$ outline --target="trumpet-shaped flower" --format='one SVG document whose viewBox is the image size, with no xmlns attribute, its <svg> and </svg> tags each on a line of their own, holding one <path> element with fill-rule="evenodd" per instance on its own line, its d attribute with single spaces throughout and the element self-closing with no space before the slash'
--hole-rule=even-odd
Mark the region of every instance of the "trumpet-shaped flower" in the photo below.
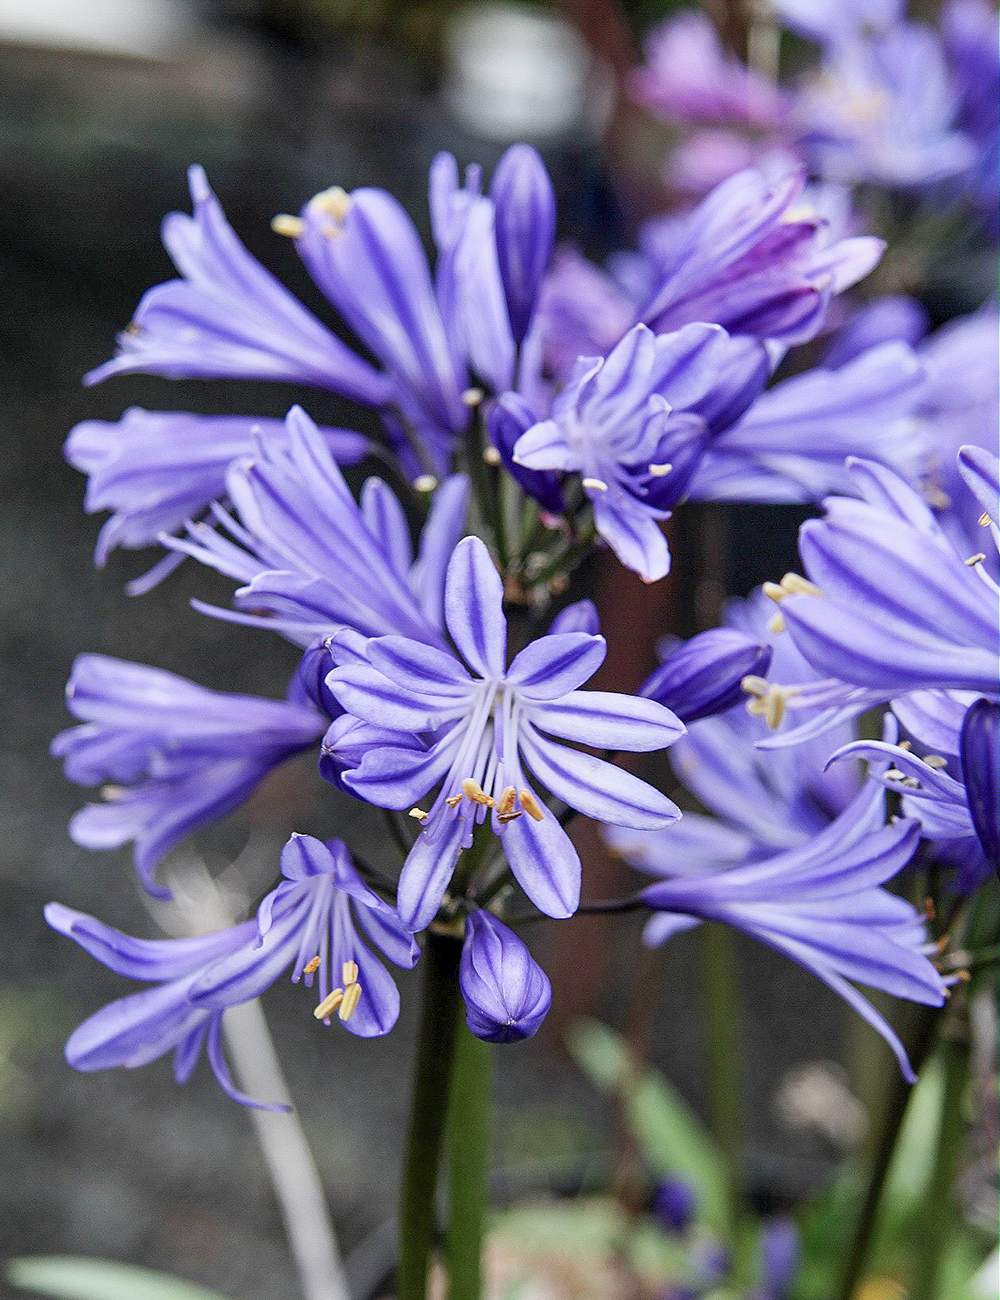
<svg viewBox="0 0 1000 1300">
<path fill-rule="evenodd" d="M 399 996 L 393 981 L 364 939 L 400 967 L 413 967 L 419 952 L 392 909 L 364 884 L 341 841 L 322 842 L 294 835 L 282 851 L 282 883 L 262 901 L 257 917 L 221 931 L 190 938 L 149 940 L 130 937 L 91 917 L 54 903 L 45 908 L 46 921 L 56 930 L 74 940 L 114 972 L 155 986 L 112 1002 L 78 1026 L 66 1044 L 67 1061 L 78 1071 L 139 1067 L 173 1051 L 175 1080 L 184 1084 L 192 1074 L 204 1046 L 219 1084 L 234 1101 L 265 1109 L 284 1109 L 246 1097 L 231 1079 L 223 1051 L 222 1022 L 226 1009 L 256 998 L 291 966 L 293 982 L 318 983 L 319 1002 L 313 1014 L 329 1023 L 334 1014 L 349 1032 L 364 1038 L 388 1033 L 398 1017 Z"/>
<path fill-rule="evenodd" d="M 923 952 L 926 940 L 923 918 L 909 903 L 879 887 L 909 863 L 920 837 L 919 822 L 903 819 L 885 826 L 885 794 L 875 783 L 866 785 L 838 817 L 803 845 L 725 869 L 676 876 L 671 834 L 662 832 L 641 835 L 611 828 L 607 837 L 634 867 L 660 878 L 638 895 L 656 914 L 646 925 L 645 942 L 653 946 L 708 919 L 729 925 L 784 953 L 826 983 L 881 1034 L 896 1056 L 908 1081 L 915 1079 L 903 1045 L 887 1022 L 853 985 L 854 981 L 925 1005 L 940 1006 L 945 998 L 945 982 Z"/>
<path fill-rule="evenodd" d="M 550 1008 L 552 995 L 550 982 L 521 939 L 491 913 L 477 909 L 467 917 L 459 975 L 469 1029 L 475 1036 L 490 1042 L 512 1042 L 533 1036 Z"/>
<path fill-rule="evenodd" d="M 357 505 L 321 433 L 300 408 L 293 408 L 287 419 L 287 441 L 262 443 L 254 459 L 235 462 L 227 475 L 227 488 L 240 522 L 217 510 L 214 530 L 206 524 L 190 525 L 188 539 L 171 539 L 170 546 L 245 584 L 236 592 L 237 613 L 198 606 L 226 620 L 270 627 L 304 646 L 345 626 L 369 636 L 395 632 L 441 646 L 443 586 L 446 563 L 464 527 L 469 482 L 455 475 L 438 488 L 414 559 L 407 519 L 394 493 L 379 479 L 368 479 Z"/>
<path fill-rule="evenodd" d="M 103 802 L 87 805 L 71 819 L 70 833 L 75 842 L 89 849 L 110 849 L 134 840 L 134 866 L 146 890 L 161 897 L 169 895 L 153 881 L 153 873 L 164 855 L 185 836 L 239 807 L 272 769 L 318 742 L 326 721 L 308 705 L 208 690 L 163 670 L 99 655 L 78 656 L 67 687 L 67 707 L 83 724 L 58 734 L 50 751 L 63 760 L 67 778 L 84 786 L 103 783 Z"/>
<path fill-rule="evenodd" d="M 402 868 L 397 901 L 403 922 L 413 931 L 425 928 L 436 915 L 462 850 L 471 846 L 475 828 L 489 816 L 514 875 L 531 900 L 546 914 L 562 918 L 576 911 L 580 887 L 580 860 L 557 816 L 537 798 L 524 767 L 557 798 L 590 817 L 631 826 L 658 827 L 670 824 L 680 815 L 670 800 L 636 777 L 604 761 L 561 743 L 568 740 L 613 750 L 643 751 L 664 748 L 683 734 L 683 725 L 665 708 L 651 700 L 579 689 L 605 658 L 604 638 L 583 632 L 542 636 L 507 663 L 502 581 L 482 541 L 469 537 L 458 544 L 448 567 L 445 594 L 445 623 L 459 654 L 396 636 L 374 638 L 360 649 L 352 637 L 335 638 L 331 648 L 342 664 L 326 680 L 344 710 L 367 724 L 397 733 L 395 742 L 367 744 L 359 766 L 346 771 L 341 780 L 355 794 L 379 806 L 404 810 L 439 788 L 428 810 L 412 807 L 422 829 Z"/>
</svg>

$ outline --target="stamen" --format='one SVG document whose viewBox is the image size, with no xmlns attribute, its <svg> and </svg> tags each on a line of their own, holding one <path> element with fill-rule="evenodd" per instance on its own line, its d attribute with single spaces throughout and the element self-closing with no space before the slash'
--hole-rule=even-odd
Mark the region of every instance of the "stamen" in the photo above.
<svg viewBox="0 0 1000 1300">
<path fill-rule="evenodd" d="M 488 808 L 494 807 L 496 802 L 491 796 L 486 795 L 480 785 L 472 778 L 464 778 L 461 784 L 464 795 L 472 802 L 476 803 Z"/>
<path fill-rule="evenodd" d="M 982 552 L 978 552 L 965 560 L 964 563 L 967 567 L 973 567 L 986 560 L 986 555 Z"/>
<path fill-rule="evenodd" d="M 929 921 L 933 921 L 936 916 L 936 909 L 934 901 L 932 897 L 929 896 L 924 899 L 924 909 L 926 917 Z"/>
<path fill-rule="evenodd" d="M 582 486 L 586 489 L 604 492 L 608 491 L 608 484 L 602 480 L 597 478 L 586 477 L 581 480 Z"/>
<path fill-rule="evenodd" d="M 288 214 L 281 213 L 274 216 L 271 221 L 270 225 L 273 232 L 284 237 L 295 239 L 301 236 L 305 228 L 305 223 L 301 218 Z"/>
<path fill-rule="evenodd" d="M 482 457 L 485 463 L 492 466 L 499 466 L 502 462 L 502 458 L 498 449 L 494 445 L 489 445 L 483 448 Z"/>
<path fill-rule="evenodd" d="M 434 491 L 438 485 L 438 480 L 433 474 L 420 474 L 413 482 L 414 490 L 419 493 L 424 494 Z"/>
<path fill-rule="evenodd" d="M 342 1005 L 345 995 L 344 989 L 336 988 L 324 999 L 317 1006 L 313 1012 L 315 1018 L 319 1020 L 325 1020 Z"/>
<path fill-rule="evenodd" d="M 783 576 L 780 586 L 789 594 L 823 595 L 822 590 L 816 585 L 798 573 L 788 572 Z"/>
<path fill-rule="evenodd" d="M 359 1003 L 362 991 L 360 984 L 355 982 L 349 985 L 345 991 L 338 1011 L 338 1015 L 341 1022 L 346 1023 L 354 1013 Z"/>
<path fill-rule="evenodd" d="M 418 807 L 409 809 L 408 816 L 417 820 L 423 823 L 427 821 L 429 814 L 424 810 Z"/>
<path fill-rule="evenodd" d="M 928 766 L 934 769 L 943 769 L 947 767 L 948 761 L 945 757 L 935 754 L 931 754 L 924 757 L 923 761 Z"/>
<path fill-rule="evenodd" d="M 452 808 L 457 808 L 464 796 L 460 793 L 446 798 L 445 803 Z"/>
<path fill-rule="evenodd" d="M 746 675 L 741 680 L 741 688 L 746 694 L 761 698 L 765 697 L 769 689 L 769 683 L 762 677 L 755 675 Z"/>
<path fill-rule="evenodd" d="M 767 626 L 768 630 L 774 634 L 780 634 L 786 630 L 786 623 L 783 615 L 779 609 L 768 621 Z"/>
<path fill-rule="evenodd" d="M 461 393 L 461 401 L 470 408 L 474 408 L 481 404 L 485 395 L 483 389 L 476 387 L 470 387 Z"/>
<path fill-rule="evenodd" d="M 779 685 L 771 684 L 764 702 L 765 706 L 764 715 L 766 724 L 769 729 L 776 730 L 784 719 L 786 708 L 786 698 L 784 690 Z"/>
<path fill-rule="evenodd" d="M 514 810 L 516 796 L 516 792 L 514 786 L 508 786 L 503 789 L 497 804 L 497 814 L 502 819 L 509 816 Z"/>
<path fill-rule="evenodd" d="M 303 975 L 309 975 L 314 974 L 319 968 L 321 964 L 321 959 L 319 955 L 315 955 L 303 968 Z"/>
<path fill-rule="evenodd" d="M 532 793 L 529 789 L 523 787 L 518 789 L 518 796 L 523 809 L 534 820 L 540 822 L 544 817 L 544 812 Z"/>
<path fill-rule="evenodd" d="M 988 527 L 991 525 L 992 521 L 991 517 L 988 512 L 984 511 L 978 518 L 978 524 L 983 527 Z"/>
<path fill-rule="evenodd" d="M 903 750 L 907 752 L 911 751 L 912 747 L 912 742 L 909 740 L 903 740 L 898 743 L 898 748 Z"/>
<path fill-rule="evenodd" d="M 505 825 L 515 820 L 523 815 L 523 810 L 519 809 L 515 809 L 507 813 L 498 814 L 498 819 L 501 824 Z"/>
<path fill-rule="evenodd" d="M 780 603 L 789 594 L 781 585 L 769 581 L 762 584 L 762 590 L 765 595 L 777 603 Z"/>
<path fill-rule="evenodd" d="M 766 703 L 764 698 L 753 698 L 747 701 L 746 708 L 747 712 L 750 716 L 757 717 L 763 717 L 766 713 Z"/>
<path fill-rule="evenodd" d="M 651 463 L 648 466 L 648 472 L 653 477 L 664 477 L 672 471 L 673 467 L 672 463 L 663 463 L 659 464 Z"/>
<path fill-rule="evenodd" d="M 352 200 L 350 196 L 342 187 L 334 186 L 315 195 L 310 201 L 310 206 L 331 217 L 339 223 L 344 220 L 352 204 Z"/>
</svg>

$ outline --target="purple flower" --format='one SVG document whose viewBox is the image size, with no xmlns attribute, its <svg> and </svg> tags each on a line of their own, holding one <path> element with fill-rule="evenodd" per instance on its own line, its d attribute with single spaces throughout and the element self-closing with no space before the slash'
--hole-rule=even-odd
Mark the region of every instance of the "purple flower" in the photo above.
<svg viewBox="0 0 1000 1300">
<path fill-rule="evenodd" d="M 548 1012 L 552 998 L 550 982 L 521 939 L 491 913 L 477 909 L 467 917 L 459 974 L 460 987 L 465 1001 L 468 1027 L 474 1035 L 489 1042 L 513 1042 L 533 1036 Z"/>
<path fill-rule="evenodd" d="M 1000 149 L 1000 23 L 995 7 L 983 0 L 948 0 L 941 12 L 942 37 L 958 99 L 957 123 L 974 144 L 977 153 L 965 182 L 975 204 L 980 209 L 993 236 L 997 236 L 998 153 Z"/>
<path fill-rule="evenodd" d="M 701 500 L 818 501 L 825 493 L 853 493 L 853 481 L 844 464 L 847 456 L 860 455 L 888 466 L 910 482 L 921 479 L 929 454 L 928 441 L 916 416 L 926 388 L 926 367 L 904 341 L 889 341 L 864 351 L 835 370 L 816 368 L 781 382 L 759 397 L 745 416 L 714 440 L 693 476 L 688 496 Z"/>
<path fill-rule="evenodd" d="M 102 788 L 104 802 L 87 805 L 71 819 L 70 834 L 75 842 L 88 849 L 111 849 L 133 840 L 135 868 L 145 888 L 155 896 L 170 896 L 152 880 L 156 865 L 175 844 L 198 828 L 225 815 L 243 803 L 270 770 L 319 741 L 325 720 L 304 704 L 211 691 L 162 670 L 99 655 L 78 656 L 67 687 L 68 709 L 84 724 L 58 734 L 50 752 L 63 759 L 66 777 L 77 784 L 111 783 Z"/>
<path fill-rule="evenodd" d="M 926 935 L 922 917 L 908 902 L 878 887 L 909 863 L 920 836 L 919 823 L 905 818 L 885 826 L 885 795 L 875 784 L 868 784 L 833 822 L 799 847 L 726 869 L 677 876 L 671 835 L 663 831 L 644 835 L 610 829 L 607 836 L 635 867 L 661 878 L 639 895 L 657 913 L 647 924 L 644 942 L 654 946 L 706 919 L 727 924 L 786 954 L 826 983 L 881 1034 L 894 1052 L 908 1081 L 915 1080 L 904 1049 L 890 1025 L 852 985 L 851 980 L 925 1005 L 942 1005 L 946 993 L 942 977 L 923 953 Z"/>
<path fill-rule="evenodd" d="M 556 816 L 542 805 L 529 783 L 522 763 L 557 797 L 584 814 L 613 823 L 645 827 L 667 826 L 679 816 L 672 802 L 644 782 L 609 763 L 558 742 L 568 740 L 615 750 L 645 751 L 668 747 L 683 731 L 682 723 L 656 702 L 609 693 L 578 690 L 604 660 L 604 639 L 584 632 L 540 636 L 507 664 L 502 581 L 483 542 L 470 536 L 457 545 L 448 567 L 445 594 L 445 622 L 458 654 L 397 636 L 373 638 L 364 649 L 365 664 L 350 639 L 334 638 L 333 651 L 343 664 L 328 677 L 329 688 L 349 715 L 398 733 L 397 743 L 370 744 L 359 765 L 342 776 L 346 787 L 376 806 L 405 809 L 439 786 L 429 810 L 413 809 L 423 828 L 402 869 L 397 900 L 404 923 L 414 931 L 425 928 L 436 914 L 462 849 L 471 846 L 474 830 L 489 814 L 513 873 L 531 900 L 546 914 L 562 918 L 576 911 L 580 885 L 580 859 Z M 414 735 L 425 737 L 424 747 L 413 748 Z"/>
<path fill-rule="evenodd" d="M 799 168 L 772 185 L 759 171 L 742 171 L 716 187 L 689 216 L 662 223 L 659 238 L 645 241 L 652 287 L 637 316 L 657 333 L 665 333 L 693 321 L 709 321 L 723 326 L 731 333 L 798 343 L 813 337 L 822 326 L 830 299 L 866 275 L 882 257 L 884 242 L 865 235 L 826 243 L 827 222 L 803 200 L 805 172 Z"/>
<path fill-rule="evenodd" d="M 394 493 L 379 479 L 368 479 L 357 505 L 320 432 L 300 408 L 293 408 L 287 419 L 287 441 L 262 443 L 254 459 L 234 462 L 227 476 L 227 488 L 240 522 L 217 509 L 215 530 L 201 523 L 189 527 L 190 539 L 170 539 L 170 546 L 245 584 L 235 594 L 238 613 L 197 605 L 205 611 L 230 621 L 270 627 L 303 646 L 346 626 L 366 636 L 397 632 L 434 644 L 444 644 L 441 632 L 444 574 L 448 557 L 464 528 L 468 490 L 467 479 L 453 475 L 438 488 L 414 559 L 407 519 Z"/>
<path fill-rule="evenodd" d="M 221 931 L 192 938 L 148 940 L 133 938 L 55 902 L 44 909 L 47 922 L 117 973 L 156 986 L 106 1005 L 76 1029 L 66 1044 L 66 1058 L 74 1069 L 136 1068 L 173 1051 L 175 1081 L 187 1082 L 205 1045 L 215 1076 L 226 1093 L 240 1103 L 265 1109 L 284 1109 L 252 1100 L 240 1092 L 232 1080 L 224 1057 L 221 1033 L 224 1010 L 257 997 L 291 966 L 293 981 L 311 987 L 318 976 L 319 1000 L 315 1015 L 329 1022 L 334 1012 L 347 1030 L 364 1038 L 387 1033 L 398 1018 L 399 996 L 394 983 L 359 932 L 399 967 L 413 967 L 419 952 L 392 909 L 363 883 L 341 841 L 322 842 L 294 835 L 282 852 L 283 882 L 262 901 L 257 918 Z"/>
<path fill-rule="evenodd" d="M 130 408 L 118 422 L 87 420 L 73 427 L 63 450 L 70 465 L 88 475 L 85 509 L 90 513 L 112 510 L 98 537 L 95 561 L 102 568 L 114 546 L 137 548 L 155 544 L 161 533 L 171 533 L 204 512 L 208 505 L 225 492 L 226 471 L 233 460 L 253 455 L 259 442 L 287 444 L 285 421 L 238 416 L 207 416 Z M 334 458 L 341 464 L 356 464 L 372 449 L 368 439 L 348 430 L 319 428 Z"/>
<path fill-rule="evenodd" d="M 624 563 L 649 582 L 663 576 L 669 569 L 669 552 L 660 524 L 683 495 L 709 440 L 739 417 L 767 381 L 767 361 L 763 348 L 747 340 L 733 340 L 719 326 L 692 324 L 672 334 L 656 336 L 644 325 L 635 326 L 606 358 L 581 358 L 567 387 L 555 398 L 549 419 L 534 425 L 519 438 L 514 449 L 514 462 L 536 471 L 580 472 L 585 492 L 593 504 L 596 528 Z"/>
<path fill-rule="evenodd" d="M 787 107 L 781 91 L 771 82 L 725 52 L 712 22 L 702 13 L 686 9 L 651 30 L 644 41 L 645 65 L 630 72 L 627 89 L 636 101 L 664 120 L 712 124 L 736 123 L 765 130 L 781 126 Z"/>
<path fill-rule="evenodd" d="M 163 222 L 163 242 L 182 278 L 156 286 L 143 296 L 131 325 L 119 338 L 119 354 L 86 376 L 91 384 L 115 374 L 147 372 L 174 378 L 250 378 L 305 384 L 338 392 L 372 406 L 387 402 L 390 385 L 375 369 L 352 352 L 289 293 L 245 248 L 229 225 L 201 167 L 191 167 L 188 174 L 195 215 L 172 213 Z"/>
<path fill-rule="evenodd" d="M 851 464 L 851 472 L 863 500 L 828 498 L 825 519 L 808 521 L 800 530 L 800 553 L 813 588 L 781 596 L 781 612 L 797 647 L 817 671 L 839 681 L 880 693 L 884 699 L 923 689 L 960 689 L 997 697 L 1000 644 L 995 586 L 978 564 L 970 565 L 953 547 L 924 502 L 908 485 L 884 468 L 866 460 Z"/>
<path fill-rule="evenodd" d="M 765 676 L 771 661 L 771 647 L 737 629 L 724 627 L 708 630 L 673 648 L 643 684 L 639 693 L 664 705 L 686 724 L 726 711 L 745 699 L 741 684 L 745 676 Z"/>
</svg>

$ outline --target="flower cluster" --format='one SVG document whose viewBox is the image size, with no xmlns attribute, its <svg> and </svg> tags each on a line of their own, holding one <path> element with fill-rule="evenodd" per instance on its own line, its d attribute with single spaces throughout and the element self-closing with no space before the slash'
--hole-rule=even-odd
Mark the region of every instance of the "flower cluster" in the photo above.
<svg viewBox="0 0 1000 1300">
<path fill-rule="evenodd" d="M 297 405 L 284 421 L 130 410 L 116 423 L 86 421 L 71 432 L 65 454 L 88 477 L 87 510 L 110 510 L 96 554 L 160 544 L 164 557 L 132 590 L 145 590 L 186 559 L 233 580 L 232 606 L 194 605 L 205 615 L 280 634 L 300 656 L 282 700 L 210 691 L 159 669 L 83 654 L 69 682 L 68 705 L 79 724 L 52 742 L 70 780 L 103 790 L 70 824 L 74 840 L 96 850 L 133 842 L 136 873 L 152 894 L 160 862 L 185 837 L 240 806 L 275 766 L 311 750 L 326 781 L 385 813 L 402 854 L 398 870 L 373 869 L 342 842 L 292 834 L 281 856 L 282 878 L 250 920 L 184 939 L 134 939 L 54 903 L 47 920 L 117 972 L 152 986 L 99 1010 L 70 1037 L 67 1058 L 79 1069 L 140 1065 L 173 1051 L 177 1080 L 188 1078 L 203 1047 L 224 1090 L 247 1102 L 225 1065 L 224 1011 L 258 996 L 284 971 L 317 990 L 316 1018 L 371 1037 L 393 1028 L 400 994 L 375 951 L 406 970 L 437 935 L 453 943 L 469 1029 L 491 1043 L 535 1033 L 553 1001 L 550 982 L 517 933 L 512 897 L 560 920 L 580 910 L 583 866 L 567 826 L 578 814 L 595 820 L 618 851 L 656 881 L 617 906 L 648 908 L 647 943 L 709 919 L 743 930 L 812 971 L 880 1030 L 909 1072 L 904 1046 L 852 982 L 938 1006 L 946 982 L 929 958 L 923 917 L 883 887 L 907 865 L 922 834 L 996 858 L 997 601 L 984 558 L 954 550 L 970 520 L 956 483 L 996 520 L 996 469 L 970 404 L 948 381 L 949 336 L 927 337 L 918 306 L 887 299 L 853 315 L 840 296 L 876 267 L 884 249 L 829 186 L 810 184 L 803 160 L 835 158 L 837 94 L 805 89 L 795 98 L 725 57 L 702 19 L 686 14 L 660 32 L 632 89 L 656 111 L 781 137 L 786 157 L 730 174 L 691 211 L 646 222 L 635 250 L 602 269 L 555 243 L 555 194 L 541 157 L 525 144 L 505 153 L 490 183 L 441 154 L 429 170 L 433 260 L 399 201 L 381 188 L 327 189 L 274 221 L 331 307 L 330 324 L 308 311 L 243 246 L 199 167 L 190 172 L 193 215 L 171 214 L 163 236 L 179 276 L 148 291 L 95 382 L 127 373 L 272 380 L 340 394 L 378 414 L 379 437 L 318 425 Z M 580 599 L 554 610 L 580 563 L 600 544 L 648 582 L 671 565 L 664 521 L 687 500 L 817 503 L 829 493 L 825 516 L 802 529 L 804 576 L 790 575 L 760 598 L 686 643 L 674 643 L 637 694 L 587 688 L 607 653 L 594 605 Z M 840 77 L 895 77 L 891 41 L 926 40 L 897 24 L 884 33 L 825 32 L 824 56 Z M 950 772 L 882 742 L 860 749 L 852 718 L 885 700 L 916 737 L 925 717 Z M 911 122 L 915 175 L 955 173 L 968 139 L 939 121 Z M 717 818 L 686 812 L 619 756 L 671 749 L 675 773 Z M 794 712 L 805 750 L 753 749 L 760 725 L 740 707 L 748 692 L 752 714 L 775 726 Z M 904 817 L 886 823 L 884 785 L 905 784 Z M 877 781 L 863 784 L 835 751 L 870 756 Z M 958 477 L 941 452 L 962 429 Z M 870 127 L 869 172 L 877 166 L 880 123 Z"/>
</svg>

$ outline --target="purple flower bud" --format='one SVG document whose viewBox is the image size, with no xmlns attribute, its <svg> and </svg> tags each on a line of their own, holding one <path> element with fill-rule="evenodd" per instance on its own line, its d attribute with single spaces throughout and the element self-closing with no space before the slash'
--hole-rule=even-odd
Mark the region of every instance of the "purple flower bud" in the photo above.
<svg viewBox="0 0 1000 1300">
<path fill-rule="evenodd" d="M 551 985 L 547 977 L 518 936 L 489 912 L 479 910 L 468 917 L 458 979 L 466 1005 L 468 1027 L 474 1035 L 489 1042 L 510 1042 L 533 1036 L 551 1006 Z"/>
<path fill-rule="evenodd" d="M 527 469 L 513 460 L 514 447 L 521 435 L 537 423 L 537 417 L 525 400 L 517 393 L 507 392 L 491 406 L 488 415 L 488 425 L 490 437 L 500 456 L 504 466 L 526 492 L 537 500 L 543 508 L 559 516 L 565 508 L 560 487 L 559 475 L 555 472 Z"/>
<path fill-rule="evenodd" d="M 981 698 L 969 708 L 962 725 L 960 742 L 962 767 L 970 815 L 985 856 L 996 869 L 1000 870 L 1000 703 Z"/>
<path fill-rule="evenodd" d="M 680 646 L 649 676 L 639 693 L 666 706 L 686 723 L 716 714 L 732 707 L 742 699 L 741 680 L 748 675 L 765 676 L 770 662 L 771 648 L 736 630 L 722 627 L 701 633 Z"/>
<path fill-rule="evenodd" d="M 688 1182 L 677 1178 L 667 1178 L 657 1183 L 654 1189 L 650 1207 L 653 1213 L 668 1230 L 677 1233 L 682 1233 L 692 1221 L 695 1205 L 695 1197 L 694 1190 Z"/>
<path fill-rule="evenodd" d="M 491 195 L 495 208 L 495 228 L 498 259 L 512 331 L 516 342 L 521 343 L 528 332 L 540 287 L 552 253 L 555 230 L 555 197 L 551 181 L 541 157 L 532 146 L 521 143 L 510 147 L 500 160 L 493 178 Z"/>
<path fill-rule="evenodd" d="M 304 652 L 296 674 L 296 686 L 303 691 L 307 699 L 330 718 L 336 720 L 344 711 L 326 686 L 325 678 L 336 666 L 329 650 L 329 638 L 317 638 Z"/>
</svg>

